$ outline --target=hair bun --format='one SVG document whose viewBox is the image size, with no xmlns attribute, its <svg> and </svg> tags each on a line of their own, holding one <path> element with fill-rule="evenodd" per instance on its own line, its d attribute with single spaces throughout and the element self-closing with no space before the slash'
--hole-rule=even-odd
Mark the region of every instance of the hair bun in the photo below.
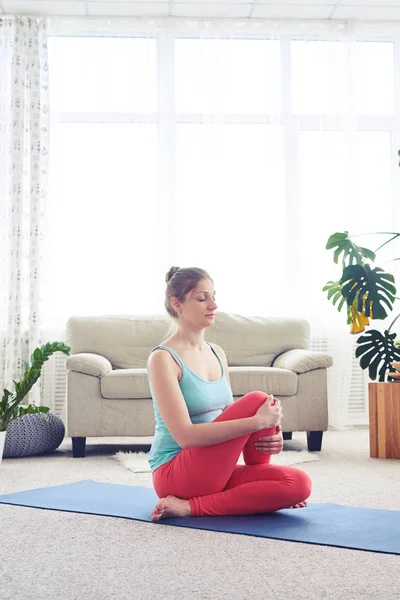
<svg viewBox="0 0 400 600">
<path fill-rule="evenodd" d="M 172 277 L 180 268 L 174 266 L 170 268 L 166 275 L 165 280 L 168 283 Z"/>
</svg>

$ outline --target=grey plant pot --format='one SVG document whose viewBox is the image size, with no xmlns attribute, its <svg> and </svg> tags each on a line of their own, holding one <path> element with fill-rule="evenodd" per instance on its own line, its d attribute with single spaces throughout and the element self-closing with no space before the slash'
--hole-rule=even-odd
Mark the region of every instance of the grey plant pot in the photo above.
<svg viewBox="0 0 400 600">
<path fill-rule="evenodd" d="M 7 428 L 3 454 L 3 458 L 14 458 L 52 453 L 63 441 L 65 434 L 65 427 L 63 421 L 59 418 L 50 412 L 46 414 L 50 417 L 46 423 L 39 414 L 29 414 L 18 418 L 10 422 Z"/>
</svg>

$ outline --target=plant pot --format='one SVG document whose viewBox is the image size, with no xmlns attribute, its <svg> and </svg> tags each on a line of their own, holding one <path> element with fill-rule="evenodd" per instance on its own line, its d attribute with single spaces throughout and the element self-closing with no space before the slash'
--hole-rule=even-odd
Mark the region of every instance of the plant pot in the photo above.
<svg viewBox="0 0 400 600">
<path fill-rule="evenodd" d="M 2 461 L 3 456 L 4 444 L 5 446 L 6 431 L 0 431 L 0 466 Z"/>
<path fill-rule="evenodd" d="M 370 444 L 370 456 L 374 458 L 400 459 L 400 383 L 394 382 L 382 382 L 380 383 L 369 383 L 369 422 Z"/>
</svg>

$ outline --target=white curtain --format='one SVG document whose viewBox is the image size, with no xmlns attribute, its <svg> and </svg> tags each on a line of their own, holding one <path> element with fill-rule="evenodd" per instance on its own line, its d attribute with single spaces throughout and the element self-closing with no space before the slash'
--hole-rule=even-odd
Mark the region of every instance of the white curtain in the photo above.
<svg viewBox="0 0 400 600">
<path fill-rule="evenodd" d="M 47 184 L 49 121 L 49 99 L 46 20 L 23 17 L 0 17 L 0 392 L 5 386 L 13 391 L 12 380 L 20 380 L 24 371 L 23 361 L 28 361 L 33 351 L 40 343 L 40 318 L 39 311 L 42 252 Z M 29 395 L 29 402 L 39 404 L 39 386 L 35 385 Z"/>
<path fill-rule="evenodd" d="M 395 194 L 400 187 L 397 166 L 399 108 L 395 102 L 395 55 L 398 50 L 398 33 L 387 25 L 303 21 L 144 19 L 50 19 L 49 32 L 50 85 L 52 118 L 47 249 L 43 300 L 44 328 L 62 334 L 70 314 L 163 313 L 164 275 L 171 265 L 205 267 L 214 279 L 220 310 L 250 315 L 305 317 L 311 324 L 312 348 L 332 353 L 335 366 L 328 371 L 330 426 L 339 429 L 345 426 L 352 379 L 354 337 L 349 334 L 344 310 L 339 315 L 321 290 L 326 281 L 339 278 L 341 272 L 324 246 L 333 232 L 393 231 L 400 222 Z M 382 240 L 377 239 L 369 244 L 374 250 Z"/>
</svg>

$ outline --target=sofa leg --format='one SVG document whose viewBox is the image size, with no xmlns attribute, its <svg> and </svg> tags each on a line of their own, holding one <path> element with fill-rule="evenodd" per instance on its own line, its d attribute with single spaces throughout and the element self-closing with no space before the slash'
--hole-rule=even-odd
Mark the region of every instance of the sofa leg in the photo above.
<svg viewBox="0 0 400 600">
<path fill-rule="evenodd" d="M 72 447 L 73 457 L 76 458 L 81 457 L 85 457 L 85 451 L 86 437 L 72 437 Z"/>
<path fill-rule="evenodd" d="M 292 438 L 292 432 L 283 432 L 283 440 L 291 440 Z"/>
<path fill-rule="evenodd" d="M 307 432 L 307 439 L 308 449 L 310 452 L 313 451 L 320 451 L 321 449 L 323 432 L 321 431 L 310 431 L 312 432 Z"/>
</svg>

